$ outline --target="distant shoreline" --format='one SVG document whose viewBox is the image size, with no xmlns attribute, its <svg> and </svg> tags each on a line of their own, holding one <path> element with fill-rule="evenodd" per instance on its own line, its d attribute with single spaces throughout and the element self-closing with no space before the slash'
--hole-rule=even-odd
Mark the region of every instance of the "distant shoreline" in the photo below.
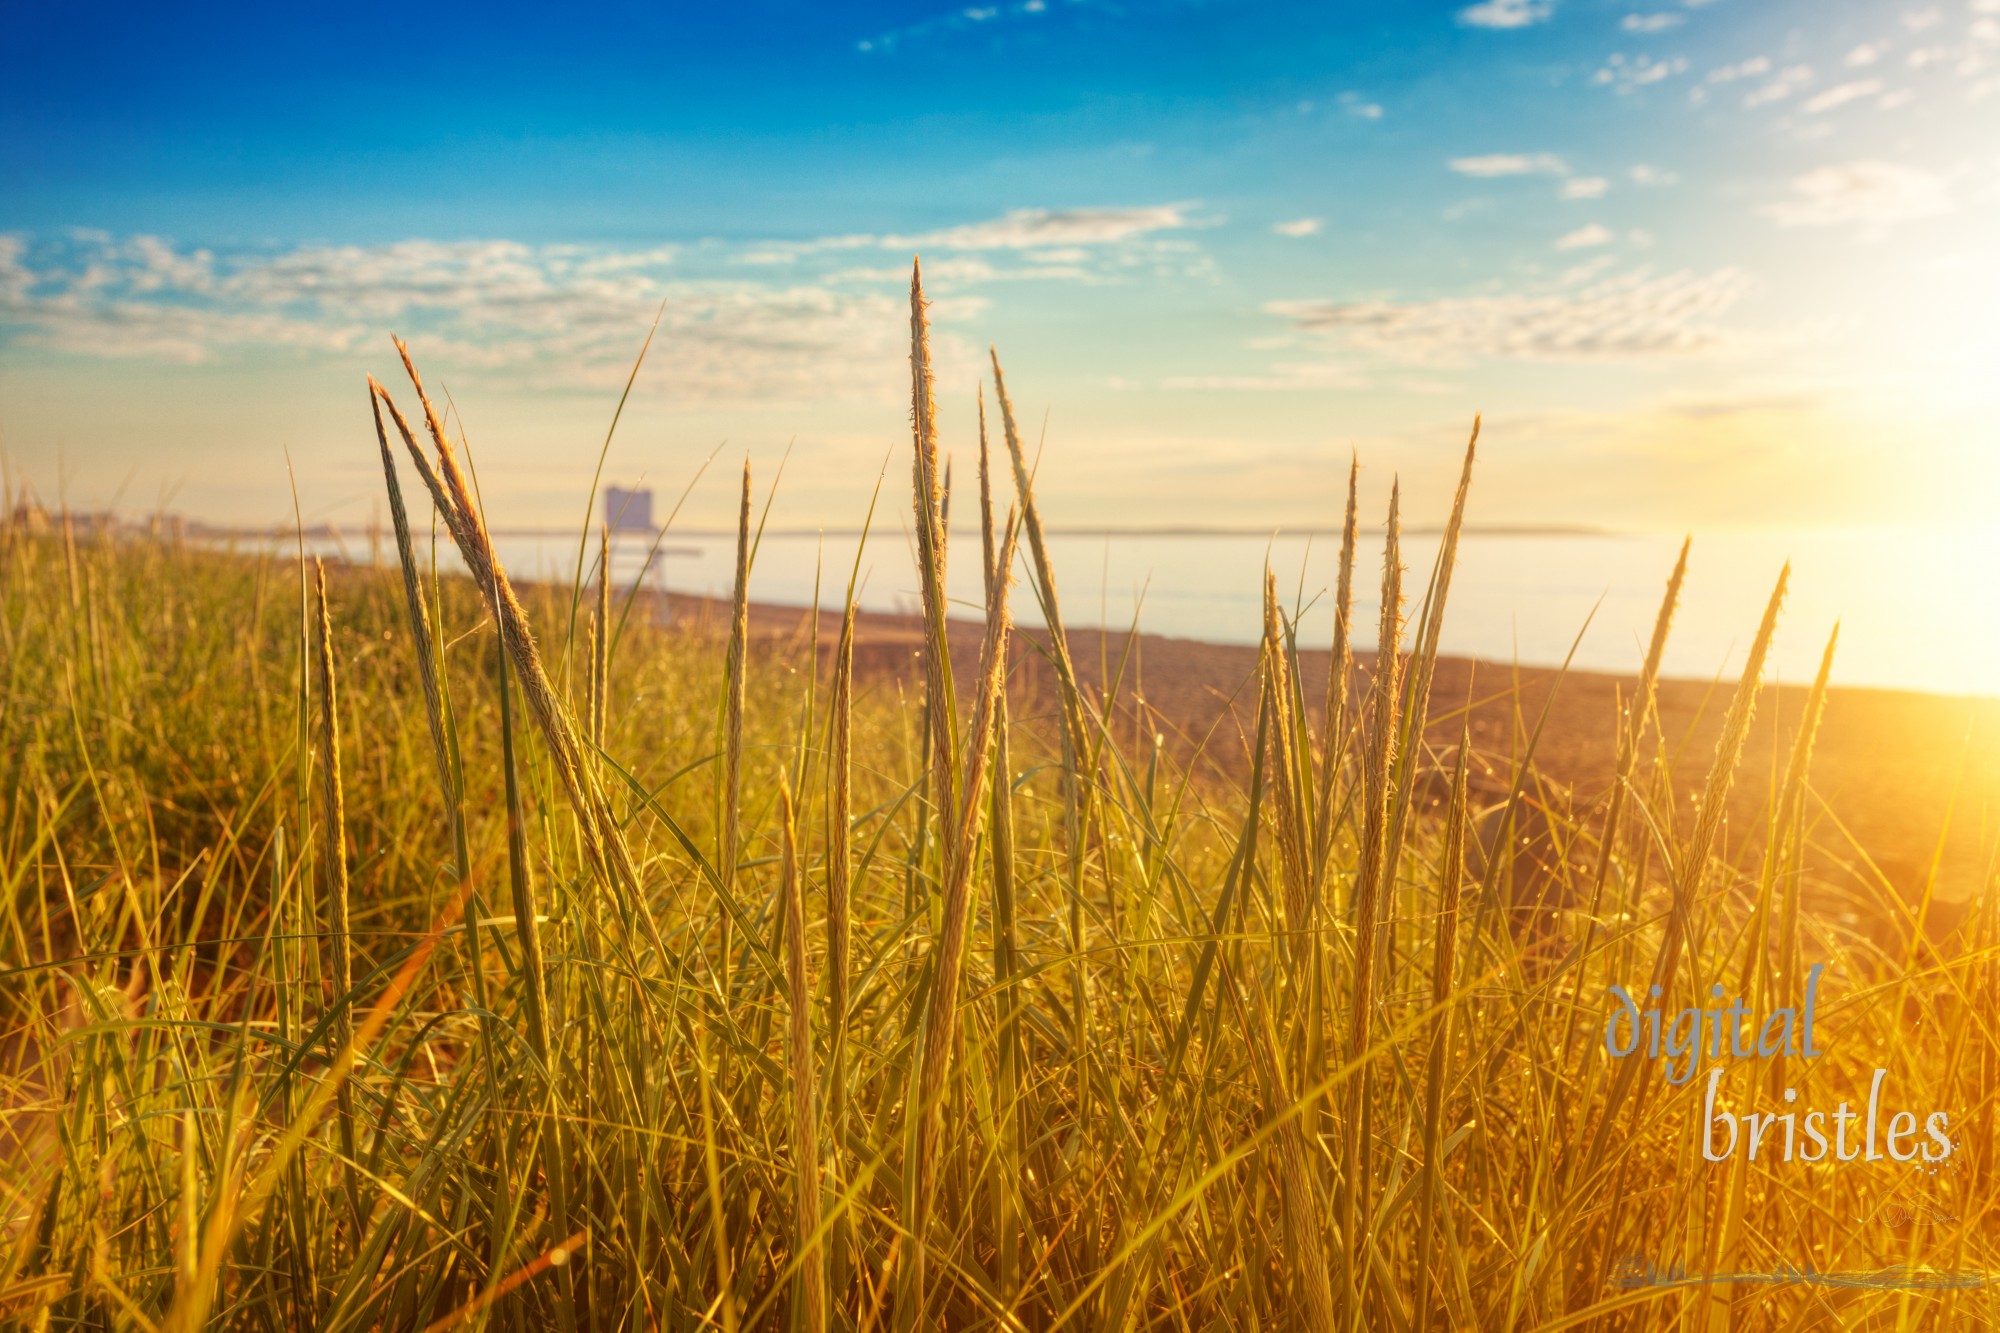
<svg viewBox="0 0 2000 1333">
<path fill-rule="evenodd" d="M 215 524 L 174 514 L 138 517 L 100 513 L 76 513 L 71 517 L 81 533 L 108 528 L 137 531 L 158 531 L 198 540 L 330 540 L 369 531 L 370 523 L 254 526 Z M 1044 530 L 1052 537 L 1215 539 L 1219 538 L 1340 537 L 1340 527 L 1164 525 L 1050 525 Z M 1493 524 L 1466 524 L 1461 532 L 1468 537 L 1533 538 L 1541 537 L 1629 539 L 1644 535 L 1586 524 Z M 615 529 L 613 535 L 625 538 L 735 540 L 735 528 L 688 527 L 668 530 L 629 528 Z M 861 537 L 861 527 L 818 527 L 794 525 L 766 527 L 761 535 L 766 538 Z M 510 539 L 543 538 L 577 539 L 580 533 L 572 526 L 523 526 L 492 526 L 493 537 Z M 1400 530 L 1404 537 L 1438 537 L 1446 531 L 1442 524 L 1403 525 Z M 1383 524 L 1365 524 L 1358 531 L 1369 534 L 1385 532 Z"/>
</svg>

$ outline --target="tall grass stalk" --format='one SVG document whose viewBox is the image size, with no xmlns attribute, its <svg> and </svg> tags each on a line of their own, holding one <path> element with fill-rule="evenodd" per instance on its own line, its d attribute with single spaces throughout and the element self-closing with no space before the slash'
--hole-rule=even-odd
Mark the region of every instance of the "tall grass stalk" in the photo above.
<svg viewBox="0 0 2000 1333">
<path fill-rule="evenodd" d="M 1402 568 L 1400 550 L 1400 482 L 1392 486 L 1386 529 L 1369 748 L 1364 779 L 1366 805 L 1353 915 L 1353 954 L 1347 1059 L 1358 1062 L 1369 1044 L 1371 1025 L 1377 1013 L 1374 975 L 1382 900 L 1395 868 L 1387 862 L 1390 826 L 1397 813 L 1392 802 L 1399 720 L 1402 619 Z M 1342 1136 L 1342 1236 L 1347 1249 L 1347 1279 L 1357 1318 L 1364 1303 L 1371 1261 L 1370 1242 L 1362 1227 L 1369 1212 L 1372 1141 L 1369 1068 L 1364 1065 L 1348 1086 Z"/>
<path fill-rule="evenodd" d="M 1034 492 L 1033 481 L 997 349 L 989 348 L 996 397 L 1033 569 L 1035 590 L 1045 627 L 1046 651 L 1056 676 L 1066 841 L 1067 897 L 1071 1035 L 1070 1040 L 1073 1077 L 1081 1110 L 1087 1115 L 1091 1097 L 1090 1059 L 1093 1044 L 1087 991 L 1085 885 L 1094 807 L 1095 773 L 1088 765 L 1091 736 L 1083 693 L 1070 652 L 1059 601 L 1056 578 Z"/>
<path fill-rule="evenodd" d="M 323 804 L 321 860 L 327 934 L 325 956 L 328 964 L 333 1021 L 329 1036 L 338 1044 L 352 1034 L 348 1011 L 354 987 L 344 795 L 340 759 L 339 705 L 331 613 L 328 605 L 324 567 L 314 561 L 314 597 L 317 625 L 317 659 L 320 706 L 320 764 Z M 345 1178 L 355 1226 L 360 1226 L 363 1209 L 356 1171 L 357 1145 L 352 1089 L 343 1083 L 337 1097 L 337 1114 Z"/>
<path fill-rule="evenodd" d="M 716 861 L 721 878 L 719 889 L 726 903 L 720 920 L 719 985 L 724 998 L 732 995 L 733 935 L 734 913 L 728 909 L 734 896 L 740 851 L 740 818 L 748 627 L 748 585 L 750 556 L 751 470 L 747 458 L 742 471 L 728 639 L 724 670 L 721 740 L 722 762 L 716 792 L 719 828 Z"/>
<path fill-rule="evenodd" d="M 1416 1333 L 1428 1333 L 1437 1301 L 1436 1243 L 1439 1217 L 1443 1211 L 1443 1173 L 1441 1159 L 1448 1069 L 1452 1054 L 1453 1011 L 1449 1002 L 1456 982 L 1460 906 L 1465 877 L 1465 839 L 1468 820 L 1468 777 L 1472 757 L 1469 725 L 1461 732 L 1446 809 L 1431 962 L 1430 1002 L 1434 1012 L 1428 1037 L 1422 1128 L 1422 1205 L 1416 1254 L 1414 1297 Z"/>
<path fill-rule="evenodd" d="M 785 955 L 788 1002 L 787 1062 L 791 1088 L 794 1226 L 792 1248 L 799 1256 L 799 1306 L 793 1327 L 803 1333 L 825 1333 L 828 1315 L 825 1261 L 819 1247 L 822 1214 L 820 1173 L 819 1118 L 806 957 L 807 941 L 796 814 L 789 782 L 779 777 L 782 858 L 780 887 L 785 923 Z"/>
</svg>

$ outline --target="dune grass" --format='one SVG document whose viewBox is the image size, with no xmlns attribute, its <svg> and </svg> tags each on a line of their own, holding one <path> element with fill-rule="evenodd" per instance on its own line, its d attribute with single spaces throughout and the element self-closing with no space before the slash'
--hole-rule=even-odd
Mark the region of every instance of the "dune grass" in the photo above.
<svg viewBox="0 0 2000 1333">
<path fill-rule="evenodd" d="M 1887 949 L 1818 918 L 1809 756 L 1828 681 L 1823 668 L 1781 775 L 1737 771 L 1785 581 L 1780 575 L 1693 810 L 1681 809 L 1651 699 L 1685 564 L 1675 569 L 1627 711 L 1603 720 L 1617 781 L 1559 816 L 1535 805 L 1534 727 L 1511 754 L 1475 754 L 1457 705 L 1429 697 L 1475 454 L 1466 463 L 1436 568 L 1404 570 L 1391 501 L 1377 656 L 1356 653 L 1350 623 L 1360 527 L 1350 472 L 1330 681 L 1310 707 L 1295 621 L 1267 582 L 1264 643 L 1237 730 L 1188 748 L 1133 743 L 1161 728 L 1114 683 L 1090 688 L 1072 661 L 1025 452 L 997 354 L 991 367 L 1005 467 L 992 469 L 981 395 L 977 547 L 953 544 L 920 281 L 912 281 L 912 518 L 923 594 L 919 677 L 857 673 L 852 583 L 837 637 L 753 638 L 753 486 L 743 474 L 735 600 L 722 631 L 658 629 L 621 607 L 604 559 L 572 588 L 514 586 L 499 562 L 464 461 L 404 351 L 413 418 L 370 382 L 398 567 L 333 567 L 13 521 L 0 534 L 0 1140 L 0 1320 L 21 1328 L 228 1329 L 1382 1329 L 1988 1327 L 1989 1291 L 1810 1285 L 1622 1286 L 1629 1256 L 1699 1271 L 1995 1269 L 1990 1106 L 1999 1072 L 1991 896 L 1951 946 Z M 1797 1001 L 1810 965 L 1826 964 L 1820 1058 L 1749 1060 L 1725 1084 L 1736 1110 L 1860 1100 L 1884 1066 L 1896 1109 L 1949 1111 L 1960 1150 L 1940 1166 L 1702 1159 L 1699 1079 L 1669 1087 L 1654 1064 L 1604 1054 L 1605 987 L 1662 985 L 1669 1009 L 1741 993 L 1758 1012 Z M 948 624 L 944 572 L 951 554 L 981 560 L 985 603 L 976 648 Z M 1727 828 L 1733 784 L 1769 785 L 1765 827 Z M 1563 851 L 1555 868 L 1511 853 L 1537 816 Z M 1009 606 L 1025 590 L 1047 628 L 1014 633 Z M 1476 810 L 1467 774 L 1496 772 L 1504 797 Z M 437 573 L 440 535 L 469 574 Z M 414 473 L 433 522 L 404 503 Z"/>
</svg>

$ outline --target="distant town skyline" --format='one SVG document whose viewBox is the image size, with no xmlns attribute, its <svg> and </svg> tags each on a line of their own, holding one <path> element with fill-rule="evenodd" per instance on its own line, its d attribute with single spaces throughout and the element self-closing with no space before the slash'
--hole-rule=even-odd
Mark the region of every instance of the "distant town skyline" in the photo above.
<svg viewBox="0 0 2000 1333">
<path fill-rule="evenodd" d="M 747 4 L 723 11 L 478 9 L 50 8 L 10 16 L 0 82 L 0 452 L 44 498 L 256 525 L 287 519 L 296 478 L 306 521 L 366 522 L 379 492 L 361 376 L 391 377 L 395 331 L 460 413 L 496 523 L 575 524 L 619 393 L 657 313 L 660 324 L 607 459 L 606 479 L 676 497 L 705 458 L 718 459 L 683 510 L 690 525 L 727 523 L 736 462 L 748 453 L 761 483 L 786 467 L 774 524 L 854 526 L 883 467 L 904 465 L 908 265 L 921 253 L 936 327 L 947 444 L 969 465 L 985 346 L 997 343 L 1018 407 L 1047 448 L 1039 484 L 1052 522 L 1075 526 L 1331 527 L 1350 454 L 1361 454 L 1373 513 L 1397 473 L 1426 504 L 1444 495 L 1475 411 L 1486 414 L 1478 521 L 1647 531 L 1988 523 L 2000 493 L 1990 424 L 2000 407 L 2000 249 L 1989 222 L 1999 193 L 2000 0 L 1921 4 L 1504 0 L 1363 10 L 1307 5 L 1005 0 L 972 6 Z"/>
</svg>

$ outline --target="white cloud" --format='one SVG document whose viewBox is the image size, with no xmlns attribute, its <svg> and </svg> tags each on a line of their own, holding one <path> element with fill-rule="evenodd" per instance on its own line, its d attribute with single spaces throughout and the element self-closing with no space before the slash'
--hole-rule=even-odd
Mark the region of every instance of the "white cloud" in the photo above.
<svg viewBox="0 0 2000 1333">
<path fill-rule="evenodd" d="M 1338 102 L 1347 113 L 1361 119 L 1370 120 L 1380 120 L 1384 114 L 1384 108 L 1379 104 L 1369 100 L 1360 93 L 1353 91 L 1344 91 L 1338 95 Z"/>
<path fill-rule="evenodd" d="M 991 25 L 996 20 L 1029 19 L 1049 12 L 1048 0 L 1017 0 L 1013 3 L 965 7 L 939 16 L 885 31 L 855 43 L 855 49 L 865 55 L 886 55 L 905 43 Z"/>
<path fill-rule="evenodd" d="M 1630 179 L 1636 184 L 1649 187 L 1665 187 L 1678 183 L 1679 177 L 1676 173 L 1648 164 L 1637 164 L 1630 169 L 1628 173 Z"/>
<path fill-rule="evenodd" d="M 558 388 L 621 382 L 656 311 L 665 303 L 648 377 L 691 399 L 869 395 L 893 391 L 897 316 L 911 251 L 923 252 L 934 317 L 944 326 L 984 305 L 970 287 L 1012 281 L 1112 282 L 1130 274 L 1203 277 L 1211 262 L 1199 248 L 1170 234 L 1214 221 L 1191 217 L 1188 204 L 1130 208 L 1032 209 L 914 236 L 850 234 L 805 241 L 710 247 L 535 245 L 499 240 L 210 251 L 148 237 L 76 232 L 60 237 L 0 237 L 0 347 L 34 345 L 76 355 L 136 357 L 191 363 L 282 353 L 322 357 L 351 355 L 396 330 L 421 343 L 438 368 Z M 958 354 L 947 327 L 938 336 L 941 363 Z"/>
<path fill-rule="evenodd" d="M 1777 76 L 1746 95 L 1742 104 L 1748 109 L 1789 98 L 1812 82 L 1814 75 L 1810 66 L 1796 65 L 1785 68 Z"/>
<path fill-rule="evenodd" d="M 1287 320 L 1300 333 L 1321 336 L 1405 363 L 1444 364 L 1490 359 L 1545 360 L 1643 360 L 1710 352 L 1725 345 L 1726 339 L 1716 322 L 1749 287 L 1748 279 L 1736 269 L 1723 269 L 1709 274 L 1637 272 L 1535 291 L 1406 301 L 1382 300 L 1356 301 L 1300 300 L 1269 303 L 1266 310 Z"/>
<path fill-rule="evenodd" d="M 1768 57 L 1760 55 L 1711 70 L 1707 76 L 1707 82 L 1713 84 L 1730 82 L 1740 79 L 1756 77 L 1769 72 L 1774 65 Z"/>
<path fill-rule="evenodd" d="M 1567 175 L 1570 168 L 1560 157 L 1547 153 L 1529 154 L 1493 154 L 1455 158 L 1448 163 L 1451 170 L 1468 176 L 1487 178 L 1534 174 Z"/>
<path fill-rule="evenodd" d="M 900 260 L 914 253 L 925 256 L 926 279 L 952 271 L 955 281 L 994 281 L 1025 277 L 1094 276 L 1081 270 L 1059 273 L 1049 265 L 1094 265 L 1098 277 L 1147 262 L 1162 263 L 1178 256 L 1182 263 L 1196 248 L 1188 241 L 1158 234 L 1209 227 L 1223 220 L 1217 216 L 1194 217 L 1191 204 L 1167 204 L 1127 208 L 1021 209 L 996 218 L 917 234 L 842 234 L 801 241 L 759 243 L 726 259 L 729 264 L 790 265 L 806 257 L 870 251 L 894 252 Z M 1039 269 L 990 265 L 979 271 L 964 265 L 949 270 L 938 267 L 939 258 L 952 254 L 1014 255 Z M 884 270 L 864 266 L 839 273 L 842 280 L 874 280 Z"/>
<path fill-rule="evenodd" d="M 1188 205 L 1163 205 L 1133 208 L 1017 209 L 1001 218 L 912 236 L 882 238 L 883 248 L 923 250 L 927 248 L 958 250 L 1024 249 L 1055 245 L 1101 245 L 1137 238 L 1156 231 L 1183 229 L 1194 224 L 1187 214 Z"/>
<path fill-rule="evenodd" d="M 1822 167 L 1793 178 L 1791 197 L 1767 206 L 1760 211 L 1785 227 L 1859 225 L 1875 229 L 1947 213 L 1954 206 L 1945 181 L 1922 169 L 1894 163 L 1864 160 Z"/>
<path fill-rule="evenodd" d="M 425 359 L 445 373 L 490 374 L 549 387 L 594 387 L 621 384 L 655 314 L 663 308 L 648 378 L 689 399 L 875 395 L 896 392 L 904 304 L 895 293 L 842 291 L 822 284 L 691 280 L 675 276 L 670 246 L 630 250 L 492 241 L 327 247 L 217 255 L 143 238 L 15 246 L 11 258 L 0 252 L 0 326 L 6 340 L 78 355 L 141 358 L 191 364 L 278 352 L 325 356 L 385 349 L 389 331 L 406 334 Z M 939 300 L 933 312 L 942 323 L 969 311 L 968 302 Z M 965 357 L 948 331 L 940 335 L 940 356 Z"/>
<path fill-rule="evenodd" d="M 1614 239 L 1613 233 L 1600 224 L 1587 224 L 1561 236 L 1555 243 L 1555 248 L 1564 251 L 1598 247 L 1610 244 Z"/>
<path fill-rule="evenodd" d="M 1102 280 L 1102 276 L 1080 262 L 1064 258 L 1065 251 L 1039 252 L 1032 263 L 1001 268 L 980 255 L 954 256 L 928 261 L 922 267 L 926 292 L 934 299 L 940 293 L 955 293 L 966 287 L 1004 281 L 1049 280 L 1093 282 Z M 868 284 L 907 287 L 910 271 L 900 263 L 880 266 L 857 266 L 827 272 L 821 281 L 830 285 Z"/>
<path fill-rule="evenodd" d="M 1925 8 L 1906 11 L 1902 17 L 1903 24 L 1912 31 L 1922 31 L 1935 26 L 1943 20 L 1943 11 L 1934 5 Z"/>
<path fill-rule="evenodd" d="M 1560 197 L 1567 200 L 1593 200 L 1603 197 L 1608 189 L 1609 182 L 1604 177 L 1576 177 L 1564 181 L 1559 190 Z"/>
<path fill-rule="evenodd" d="M 1843 61 L 1848 67 L 1856 68 L 1874 64 L 1880 59 L 1883 53 L 1883 48 L 1880 43 L 1870 44 L 1865 43 L 1852 48 Z"/>
<path fill-rule="evenodd" d="M 1592 76 L 1593 84 L 1613 87 L 1617 93 L 1627 94 L 1683 73 L 1690 67 L 1686 57 L 1657 59 L 1643 54 L 1631 57 L 1614 52 Z"/>
<path fill-rule="evenodd" d="M 1677 27 L 1684 21 L 1684 15 L 1670 12 L 1642 13 L 1627 14 L 1619 25 L 1623 31 L 1636 34 L 1655 34 Z"/>
<path fill-rule="evenodd" d="M 1314 235 L 1320 232 L 1323 224 L 1322 219 L 1315 217 L 1307 217 L 1274 223 L 1271 229 L 1277 235 L 1294 238 L 1301 238 Z"/>
<path fill-rule="evenodd" d="M 1881 80 L 1872 78 L 1839 84 L 1824 90 L 1802 103 L 1802 110 L 1809 114 L 1824 113 L 1852 101 L 1874 96 L 1882 92 L 1884 86 Z"/>
<path fill-rule="evenodd" d="M 1482 0 L 1482 2 L 1459 10 L 1457 17 L 1461 23 L 1472 26 L 1493 29 L 1515 29 L 1529 26 L 1548 20 L 1554 12 L 1554 0 Z"/>
</svg>

